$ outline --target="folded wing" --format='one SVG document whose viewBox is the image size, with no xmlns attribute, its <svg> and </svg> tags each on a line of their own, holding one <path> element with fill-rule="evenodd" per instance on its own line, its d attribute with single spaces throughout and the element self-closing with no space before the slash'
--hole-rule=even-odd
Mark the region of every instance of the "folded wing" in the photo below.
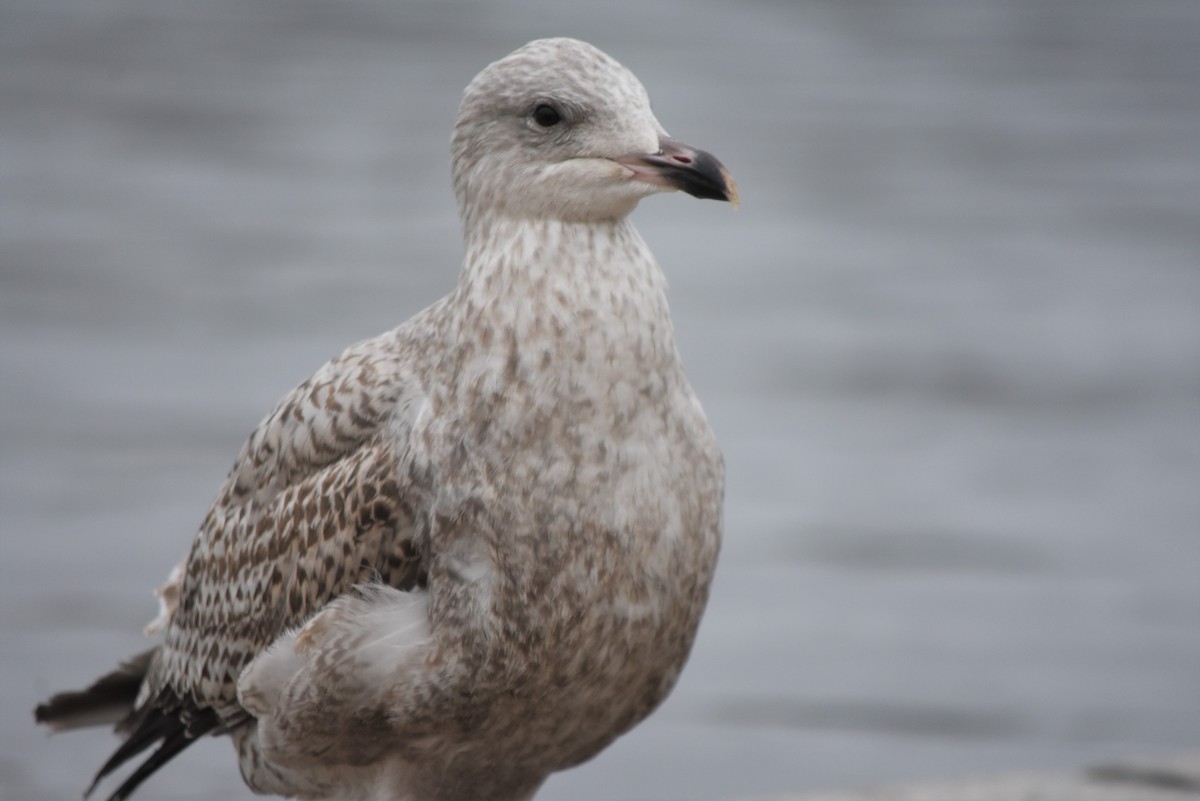
<svg viewBox="0 0 1200 801">
<path fill-rule="evenodd" d="M 424 396 L 414 365 L 421 354 L 419 317 L 402 328 L 351 347 L 286 396 L 249 437 L 199 531 L 181 575 L 168 582 L 172 598 L 164 598 L 166 641 L 149 657 L 135 707 L 119 727 L 130 736 L 99 773 L 97 780 L 150 746 L 158 747 L 112 797 L 125 798 L 145 778 L 202 734 L 232 731 L 251 719 L 236 696 L 239 676 L 255 657 L 357 587 L 373 584 L 403 592 L 424 584 L 421 488 L 411 464 L 408 437 Z"/>
</svg>

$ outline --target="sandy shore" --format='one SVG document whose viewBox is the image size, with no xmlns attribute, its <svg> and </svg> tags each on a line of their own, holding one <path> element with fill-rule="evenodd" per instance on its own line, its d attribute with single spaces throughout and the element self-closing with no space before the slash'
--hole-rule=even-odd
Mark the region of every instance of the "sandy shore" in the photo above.
<svg viewBox="0 0 1200 801">
<path fill-rule="evenodd" d="M 1075 773 L 1011 775 L 940 783 L 921 783 L 825 793 L 762 797 L 746 801 L 1183 801 L 1200 796 L 1200 752 L 1167 760 L 1133 760 L 1108 763 Z"/>
</svg>

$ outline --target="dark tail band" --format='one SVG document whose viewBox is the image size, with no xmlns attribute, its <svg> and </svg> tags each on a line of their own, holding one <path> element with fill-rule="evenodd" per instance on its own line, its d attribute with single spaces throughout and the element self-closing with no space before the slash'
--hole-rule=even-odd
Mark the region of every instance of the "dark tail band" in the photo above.
<svg viewBox="0 0 1200 801">
<path fill-rule="evenodd" d="M 85 690 L 59 693 L 35 708 L 35 720 L 57 731 L 100 725 L 118 725 L 127 718 L 133 710 L 137 695 L 156 649 L 150 649 L 122 663 L 118 669 L 100 678 Z"/>
<path fill-rule="evenodd" d="M 151 649 L 126 661 L 116 670 L 102 677 L 84 690 L 59 693 L 35 708 L 35 720 L 56 730 L 66 730 L 88 726 L 113 725 L 117 731 L 128 736 L 101 768 L 85 793 L 85 798 L 91 794 L 99 782 L 126 762 L 157 744 L 157 749 L 135 769 L 110 797 L 108 801 L 125 801 L 137 787 L 171 759 L 200 737 L 217 729 L 221 722 L 212 710 L 186 709 L 170 692 L 149 700 L 135 710 L 135 702 L 156 650 Z"/>
</svg>

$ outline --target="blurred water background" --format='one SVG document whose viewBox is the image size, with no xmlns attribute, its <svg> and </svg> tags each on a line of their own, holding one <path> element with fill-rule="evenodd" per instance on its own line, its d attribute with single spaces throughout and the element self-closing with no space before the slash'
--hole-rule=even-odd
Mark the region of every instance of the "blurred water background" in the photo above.
<svg viewBox="0 0 1200 801">
<path fill-rule="evenodd" d="M 0 639 L 0 799 L 73 799 L 116 742 L 101 731 L 48 738 L 32 726 L 30 708 L 48 692 L 82 684 L 144 645 L 139 629 L 155 612 L 150 592 L 182 553 L 244 436 L 281 394 L 346 345 L 391 327 L 450 289 L 461 255 L 446 146 L 461 89 L 484 64 L 541 35 L 572 35 L 597 43 L 640 75 L 671 134 L 719 154 L 741 183 L 743 209 L 676 196 L 647 200 L 636 219 L 669 275 L 680 346 L 728 457 L 727 546 L 700 641 L 678 690 L 658 714 L 591 763 L 548 782 L 544 801 L 634 799 L 713 801 L 765 793 L 1014 769 L 1065 768 L 1120 756 L 1200 748 L 1200 4 L 1190 0 L 748 0 L 470 3 L 285 0 L 0 0 Z M 144 788 L 143 799 L 247 799 L 226 740 L 199 743 Z"/>
</svg>

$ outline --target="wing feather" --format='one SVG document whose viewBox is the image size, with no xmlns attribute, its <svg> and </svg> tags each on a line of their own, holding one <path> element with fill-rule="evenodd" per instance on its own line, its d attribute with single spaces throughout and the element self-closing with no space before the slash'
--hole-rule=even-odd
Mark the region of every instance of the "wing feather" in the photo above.
<svg viewBox="0 0 1200 801">
<path fill-rule="evenodd" d="M 428 496 L 411 471 L 410 434 L 425 395 L 419 372 L 436 337 L 427 322 L 437 304 L 398 329 L 348 348 L 280 401 L 248 438 L 202 524 L 189 553 L 159 590 L 162 609 L 149 630 L 165 630 L 164 642 L 150 656 L 133 707 L 117 726 L 129 736 L 96 777 L 97 782 L 118 766 L 156 744 L 157 748 L 112 795 L 121 798 L 204 733 L 232 733 L 245 751 L 250 713 L 238 704 L 237 681 L 244 668 L 278 638 L 294 630 L 357 585 L 372 581 L 404 591 L 425 583 L 422 499 Z"/>
<path fill-rule="evenodd" d="M 246 717 L 236 698 L 236 680 L 244 667 L 283 633 L 304 623 L 332 600 L 361 583 L 375 581 L 406 590 L 423 581 L 417 505 L 407 468 L 410 425 L 423 397 L 423 390 L 411 367 L 412 345 L 403 328 L 351 347 L 282 399 L 250 436 L 204 522 L 188 556 L 177 605 L 171 613 L 165 641 L 152 663 L 142 697 L 149 699 L 164 694 L 201 710 L 212 708 L 228 724 Z"/>
</svg>

